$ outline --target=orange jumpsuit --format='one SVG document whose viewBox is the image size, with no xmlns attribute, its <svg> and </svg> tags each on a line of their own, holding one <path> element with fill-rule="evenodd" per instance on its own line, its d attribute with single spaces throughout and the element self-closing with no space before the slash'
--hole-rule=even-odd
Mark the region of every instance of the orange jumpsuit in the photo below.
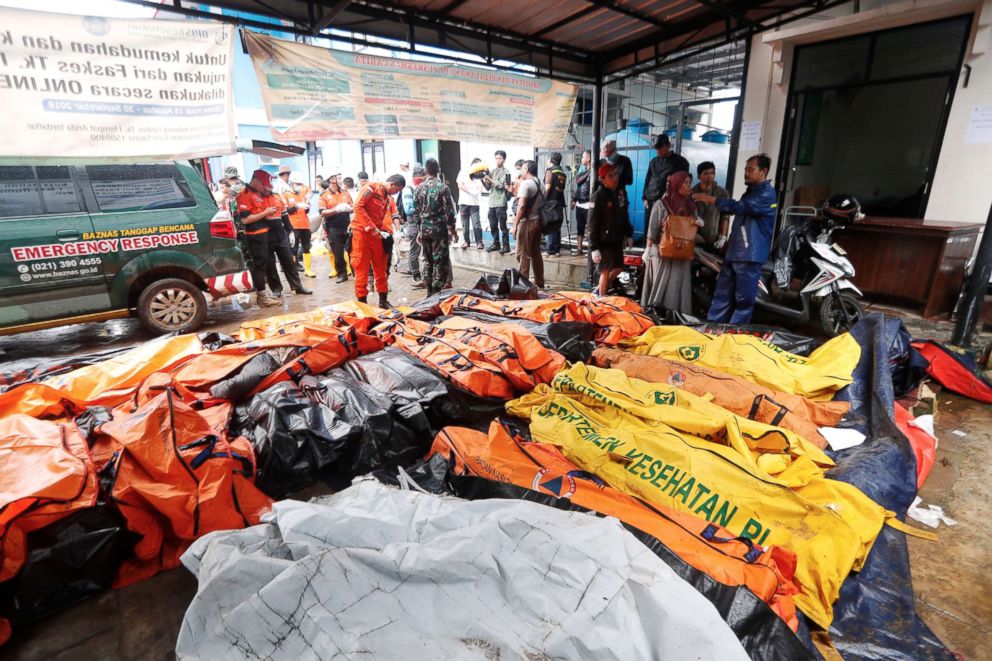
<svg viewBox="0 0 992 661">
<path fill-rule="evenodd" d="M 384 230 L 384 220 L 388 213 L 391 219 L 390 204 L 391 198 L 384 184 L 376 182 L 370 182 L 361 189 L 354 205 L 354 214 L 350 226 L 352 233 L 352 246 L 351 253 L 352 267 L 355 274 L 355 294 L 357 298 L 364 298 L 368 296 L 367 275 L 370 264 L 373 271 L 376 291 L 383 296 L 388 292 L 387 260 L 380 231 Z"/>
<path fill-rule="evenodd" d="M 383 229 L 392 234 L 394 231 L 394 219 L 398 219 L 398 210 L 394 196 L 390 195 L 386 211 L 383 220 Z"/>
</svg>

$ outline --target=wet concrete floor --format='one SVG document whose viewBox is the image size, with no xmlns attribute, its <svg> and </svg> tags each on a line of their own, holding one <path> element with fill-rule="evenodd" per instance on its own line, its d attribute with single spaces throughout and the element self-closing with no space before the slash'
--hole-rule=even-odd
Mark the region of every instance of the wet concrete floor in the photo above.
<svg viewBox="0 0 992 661">
<path fill-rule="evenodd" d="M 938 504 L 959 523 L 952 527 L 940 526 L 938 542 L 908 538 L 918 613 L 951 650 L 965 659 L 992 659 L 992 526 L 988 526 L 988 505 L 992 500 L 992 408 L 943 392 L 938 399 L 935 427 L 940 443 L 934 468 L 920 495 L 926 504 Z M 181 567 L 122 590 L 109 590 L 69 610 L 16 632 L 10 643 L 0 649 L 0 659 L 49 660 L 64 659 L 170 659 L 186 607 L 196 592 L 196 580 Z M 135 319 L 81 325 L 0 338 L 0 368 L 9 361 L 69 355 L 131 345 L 151 338 Z M 353 298 L 353 283 L 338 284 L 329 279 L 326 260 L 316 261 L 317 278 L 305 280 L 316 291 L 312 297 L 287 294 L 282 307 L 238 309 L 229 305 L 213 308 L 203 329 L 234 334 L 242 321 L 309 309 Z M 390 300 L 397 305 L 411 303 L 423 297 L 423 290 L 412 289 L 410 277 L 393 273 Z M 923 326 L 934 335 L 946 336 L 950 327 L 906 320 L 915 335 Z M 455 287 L 472 286 L 479 274 L 460 270 L 455 274 Z"/>
<path fill-rule="evenodd" d="M 935 543 L 909 536 L 909 547 L 915 597 L 918 613 L 950 650 L 966 659 L 983 660 L 992 658 L 992 530 L 989 517 L 989 505 L 992 501 L 992 407 L 949 393 L 939 395 L 935 419 L 935 430 L 939 443 L 934 467 L 919 494 L 925 504 L 939 505 L 957 524 L 949 527 L 941 524 L 938 530 L 939 540 Z"/>
<path fill-rule="evenodd" d="M 73 355 L 128 346 L 151 339 L 153 335 L 142 327 L 138 319 L 121 319 L 97 323 L 81 324 L 10 336 L 0 336 L 0 370 L 10 362 Z M 329 277 L 330 267 L 326 258 L 313 260 L 316 278 L 301 278 L 305 286 L 314 291 L 313 295 L 297 295 L 286 286 L 282 306 L 261 308 L 256 305 L 242 307 L 230 299 L 224 299 L 210 308 L 206 322 L 197 332 L 214 331 L 233 335 L 243 322 L 283 314 L 302 312 L 354 298 L 354 282 L 338 283 Z M 390 278 L 389 302 L 397 306 L 413 304 L 425 297 L 425 290 L 412 288 L 412 277 L 394 271 Z M 480 274 L 464 270 L 455 270 L 454 287 L 470 287 L 478 281 Z M 370 293 L 368 300 L 374 304 L 379 299 L 375 293 Z"/>
</svg>

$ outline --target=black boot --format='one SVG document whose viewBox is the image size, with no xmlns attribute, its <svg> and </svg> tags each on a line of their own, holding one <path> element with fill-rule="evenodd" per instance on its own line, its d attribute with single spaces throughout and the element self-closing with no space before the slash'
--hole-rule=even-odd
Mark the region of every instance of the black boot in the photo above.
<svg viewBox="0 0 992 661">
<path fill-rule="evenodd" d="M 508 239 L 505 239 L 502 244 L 502 246 L 500 250 L 500 254 L 507 254 L 510 252 L 510 248 Z"/>
<path fill-rule="evenodd" d="M 494 242 L 493 244 L 488 247 L 486 251 L 489 252 L 495 252 L 499 250 L 500 250 L 500 246 L 498 242 Z"/>
<path fill-rule="evenodd" d="M 336 282 L 338 283 L 342 283 L 347 282 L 348 278 L 346 274 L 342 273 L 337 277 Z"/>
<path fill-rule="evenodd" d="M 387 293 L 379 293 L 379 300 L 378 307 L 388 309 L 392 307 L 390 303 L 388 302 L 387 297 Z"/>
<path fill-rule="evenodd" d="M 302 295 L 312 295 L 312 290 L 306 288 L 301 285 L 300 287 L 294 288 L 294 293 Z"/>
<path fill-rule="evenodd" d="M 361 303 L 367 303 L 367 296 L 363 296 L 361 297 L 357 297 L 357 299 L 356 300 Z"/>
</svg>

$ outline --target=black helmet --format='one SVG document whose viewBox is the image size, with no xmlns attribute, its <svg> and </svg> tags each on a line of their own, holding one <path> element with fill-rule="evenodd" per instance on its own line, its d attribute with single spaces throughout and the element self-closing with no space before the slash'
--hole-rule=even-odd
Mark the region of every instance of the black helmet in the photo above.
<svg viewBox="0 0 992 661">
<path fill-rule="evenodd" d="M 824 205 L 823 212 L 823 217 L 842 223 L 847 223 L 855 220 L 861 215 L 861 207 L 860 203 L 854 196 L 844 193 L 837 194 L 829 198 Z"/>
</svg>

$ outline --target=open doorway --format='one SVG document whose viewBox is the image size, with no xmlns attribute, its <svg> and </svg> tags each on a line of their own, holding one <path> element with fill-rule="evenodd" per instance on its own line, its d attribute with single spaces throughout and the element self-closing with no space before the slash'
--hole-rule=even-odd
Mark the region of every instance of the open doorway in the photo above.
<svg viewBox="0 0 992 661">
<path fill-rule="evenodd" d="M 970 25 L 970 15 L 805 46 L 797 47 L 791 84 L 786 125 L 778 177 L 782 206 L 820 206 L 830 194 L 844 192 L 857 196 L 866 215 L 922 219 Z"/>
</svg>

